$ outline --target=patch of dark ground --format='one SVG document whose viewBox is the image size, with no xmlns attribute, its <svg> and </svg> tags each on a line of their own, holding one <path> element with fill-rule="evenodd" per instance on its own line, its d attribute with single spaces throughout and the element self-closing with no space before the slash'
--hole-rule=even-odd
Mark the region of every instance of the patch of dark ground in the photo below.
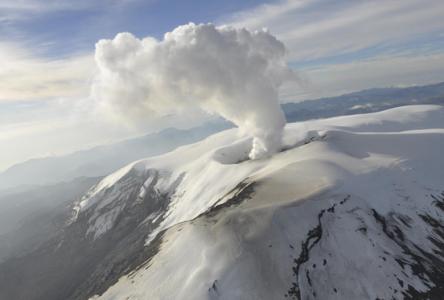
<svg viewBox="0 0 444 300">
<path fill-rule="evenodd" d="M 294 277 L 295 275 L 295 280 L 290 288 L 285 295 L 286 298 L 301 299 L 301 293 L 299 283 L 300 270 L 301 266 L 309 260 L 310 256 L 310 252 L 313 247 L 321 240 L 323 232 L 322 223 L 322 218 L 325 213 L 335 213 L 335 208 L 338 204 L 341 205 L 345 203 L 350 197 L 348 194 L 344 199 L 337 203 L 335 203 L 327 209 L 322 209 L 317 216 L 318 224 L 308 232 L 306 238 L 302 242 L 301 247 L 301 251 L 298 257 L 294 259 L 295 266 L 292 268 Z M 306 271 L 306 277 L 309 284 L 311 287 L 311 280 L 308 269 Z M 313 291 L 313 296 L 316 297 L 315 291 Z"/>
<path fill-rule="evenodd" d="M 380 224 L 385 235 L 395 242 L 403 251 L 404 257 L 396 257 L 396 262 L 404 269 L 408 266 L 412 273 L 416 276 L 428 287 L 428 291 L 421 291 L 416 289 L 407 283 L 407 288 L 403 293 L 404 299 L 424 299 L 439 300 L 443 299 L 444 291 L 444 223 L 442 219 L 439 219 L 426 212 L 417 214 L 430 229 L 433 235 L 428 235 L 427 239 L 436 247 L 427 251 L 420 245 L 414 243 L 409 240 L 399 227 L 396 218 L 396 214 L 392 213 L 385 217 L 373 210 L 373 215 L 377 222 Z M 437 209 L 441 215 L 444 211 L 444 191 L 440 194 L 436 195 L 429 195 L 431 207 Z"/>
<path fill-rule="evenodd" d="M 252 198 L 256 188 L 259 183 L 257 182 L 252 182 L 247 179 L 240 183 L 226 195 L 232 195 L 230 198 L 221 204 L 217 204 L 221 201 L 217 202 L 205 212 L 201 214 L 193 220 L 203 219 L 207 222 L 217 223 L 217 216 L 224 212 L 235 208 L 245 201 Z M 218 288 L 218 281 L 216 278 L 208 289 L 209 296 L 212 298 L 217 298 L 220 296 L 220 292 Z"/>
<path fill-rule="evenodd" d="M 402 299 L 406 299 L 415 300 L 419 299 L 442 300 L 444 292 L 444 218 L 435 217 L 444 214 L 444 192 L 426 196 L 430 201 L 430 211 L 438 212 L 437 214 L 433 214 L 425 212 L 421 213 L 417 213 L 420 218 L 430 229 L 433 234 L 428 235 L 427 239 L 435 246 L 431 249 L 426 249 L 420 245 L 416 244 L 409 239 L 408 231 L 412 226 L 412 219 L 407 216 L 393 212 L 384 215 L 378 212 L 373 208 L 370 212 L 376 222 L 380 227 L 383 234 L 399 246 L 402 252 L 395 255 L 384 251 L 384 254 L 388 256 L 392 255 L 397 264 L 404 270 L 409 270 L 429 288 L 425 291 L 415 289 L 412 285 L 398 278 L 399 288 L 393 288 L 394 295 L 399 292 L 402 293 Z M 301 300 L 301 292 L 299 284 L 299 280 L 302 265 L 308 262 L 310 258 L 310 252 L 315 245 L 319 243 L 323 235 L 322 218 L 327 213 L 335 213 L 336 204 L 326 209 L 321 210 L 318 216 L 318 224 L 308 232 L 301 245 L 301 250 L 298 257 L 294 259 L 293 273 L 296 278 L 285 297 L 293 299 Z M 305 274 L 309 286 L 313 280 L 306 270 Z M 366 228 L 357 229 L 366 234 Z M 348 200 L 349 196 L 339 203 L 341 204 Z M 316 292 L 312 291 L 313 298 L 316 298 Z M 382 258 L 386 262 L 386 256 Z M 338 290 L 334 289 L 337 294 Z"/>
<path fill-rule="evenodd" d="M 221 204 L 216 203 L 205 212 L 198 216 L 196 219 L 202 216 L 211 217 L 215 216 L 223 210 L 232 207 L 239 205 L 244 201 L 248 199 L 251 199 L 255 188 L 258 184 L 257 182 L 249 182 L 248 180 L 244 180 L 237 185 L 231 191 L 227 193 L 227 195 L 234 194 L 228 200 Z"/>
<path fill-rule="evenodd" d="M 146 174 L 129 173 L 120 180 L 121 186 L 121 193 L 126 195 L 125 198 L 100 209 L 101 212 L 109 211 L 117 205 L 124 204 L 124 208 L 114 223 L 113 228 L 95 240 L 86 233 L 89 226 L 88 221 L 91 216 L 88 212 L 95 209 L 89 209 L 86 213 L 80 214 L 75 222 L 71 224 L 59 235 L 29 254 L 9 260 L 0 265 L 0 299 L 29 300 L 74 300 L 87 299 L 95 295 L 101 295 L 122 276 L 127 275 L 131 276 L 135 271 L 143 267 L 148 268 L 151 260 L 159 250 L 162 243 L 164 232 L 159 233 L 149 245 L 145 246 L 146 236 L 161 223 L 170 200 L 168 195 L 161 195 L 153 188 L 159 176 L 155 170 L 149 170 Z M 233 194 L 224 204 L 216 205 L 198 217 L 212 218 L 222 211 L 238 205 L 246 199 L 251 198 L 256 183 L 242 182 L 227 194 Z M 143 198 L 138 197 L 139 192 L 146 180 L 150 175 L 155 177 Z M 154 213 L 162 215 L 154 223 L 144 222 L 147 216 Z"/>
</svg>

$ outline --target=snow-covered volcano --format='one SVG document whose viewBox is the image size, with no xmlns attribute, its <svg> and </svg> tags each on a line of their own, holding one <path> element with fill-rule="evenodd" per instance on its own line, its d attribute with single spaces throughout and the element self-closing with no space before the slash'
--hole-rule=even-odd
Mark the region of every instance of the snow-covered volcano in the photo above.
<svg viewBox="0 0 444 300">
<path fill-rule="evenodd" d="M 63 233 L 46 248 L 52 247 L 49 271 L 61 266 L 60 276 L 53 280 L 43 295 L 50 299 L 62 296 L 66 299 L 83 299 L 95 295 L 94 299 L 391 299 L 441 299 L 444 291 L 444 106 L 408 106 L 375 113 L 288 124 L 284 133 L 284 150 L 268 159 L 248 160 L 251 141 L 239 135 L 236 129 L 227 130 L 198 143 L 180 148 L 168 154 L 135 162 L 105 178 L 76 204 L 73 216 Z M 51 291 L 69 285 L 68 292 Z M 25 264 L 26 259 L 9 267 Z"/>
</svg>

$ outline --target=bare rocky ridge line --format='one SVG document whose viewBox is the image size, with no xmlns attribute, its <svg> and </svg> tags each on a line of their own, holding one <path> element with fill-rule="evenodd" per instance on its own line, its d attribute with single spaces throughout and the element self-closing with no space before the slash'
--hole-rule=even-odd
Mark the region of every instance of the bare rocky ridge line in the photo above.
<svg viewBox="0 0 444 300">
<path fill-rule="evenodd" d="M 195 146 L 158 158 L 137 162 L 107 177 L 84 197 L 75 219 L 58 235 L 34 251 L 0 265 L 0 299 L 60 299 L 77 300 L 99 295 L 99 299 L 120 298 L 237 299 L 242 295 L 257 299 L 279 299 L 284 298 L 305 299 L 437 299 L 443 293 L 444 255 L 444 195 L 441 191 L 440 150 L 443 146 L 441 129 L 429 129 L 419 132 L 403 134 L 414 127 L 391 124 L 390 135 L 386 134 L 385 122 L 417 115 L 424 119 L 442 120 L 442 109 L 431 107 L 417 107 L 389 112 L 366 119 L 356 125 L 357 119 L 342 119 L 345 124 L 351 120 L 350 131 L 346 128 L 324 131 L 322 126 L 315 132 L 326 132 L 331 138 L 315 143 L 299 135 L 297 126 L 288 130 L 295 138 L 287 144 L 293 145 L 302 139 L 307 145 L 285 151 L 267 160 L 234 164 L 243 152 L 230 132 Z M 228 155 L 230 164 L 223 164 L 214 157 Z M 372 134 L 358 133 L 363 123 Z M 219 156 L 209 151 L 219 148 Z M 371 131 L 384 129 L 380 134 Z"/>
<path fill-rule="evenodd" d="M 334 213 L 337 204 L 342 205 L 352 196 L 348 195 L 339 203 L 335 203 L 330 207 L 326 209 L 322 209 L 319 213 L 317 217 L 318 221 L 317 225 L 308 232 L 306 239 L 302 241 L 301 246 L 301 251 L 298 257 L 294 259 L 295 266 L 292 268 L 295 279 L 291 287 L 285 295 L 284 294 L 285 298 L 289 297 L 293 299 L 301 300 L 301 292 L 299 283 L 300 269 L 302 265 L 307 262 L 310 258 L 310 250 L 321 240 L 323 232 L 321 219 L 325 213 Z M 308 269 L 306 271 L 306 276 L 309 284 L 311 287 L 311 280 Z M 317 292 L 313 291 L 313 297 L 316 297 L 316 293 Z M 292 248 L 295 248 L 291 245 L 288 245 Z M 325 258 L 323 262 L 326 262 Z"/>
<path fill-rule="evenodd" d="M 145 247 L 146 234 L 155 228 L 163 218 L 159 218 L 154 224 L 143 222 L 149 214 L 154 213 L 164 212 L 169 202 L 168 198 L 149 188 L 143 199 L 139 199 L 138 195 L 141 188 L 148 176 L 155 176 L 154 183 L 158 178 L 158 174 L 154 172 L 139 174 L 135 172 L 128 172 L 119 182 L 126 186 L 125 201 L 121 203 L 124 207 L 121 212 L 111 230 L 94 240 L 92 236 L 87 234 L 92 211 L 79 214 L 75 222 L 66 227 L 61 233 L 28 255 L 10 260 L 0 265 L 0 299 L 43 299 L 48 300 L 55 299 L 87 299 L 96 294 L 100 294 L 113 284 L 123 275 L 128 273 L 157 253 L 162 237 L 162 233 L 147 247 Z M 119 203 L 113 203 L 100 209 L 102 212 L 113 207 Z M 27 288 L 21 289 L 15 288 L 15 282 L 20 282 Z M 40 274 L 36 278 L 33 274 Z"/>
<path fill-rule="evenodd" d="M 367 236 L 367 228 L 376 226 L 381 231 L 376 235 L 382 235 L 394 243 L 395 247 L 387 248 L 382 252 L 380 257 L 385 264 L 390 256 L 397 264 L 400 272 L 405 274 L 412 273 L 411 277 L 400 279 L 398 271 L 390 276 L 396 277 L 397 286 L 391 286 L 392 294 L 391 299 L 429 299 L 436 300 L 441 299 L 444 292 L 444 246 L 444 218 L 437 218 L 435 213 L 438 208 L 438 216 L 444 212 L 444 192 L 425 196 L 424 200 L 429 200 L 429 210 L 416 212 L 420 219 L 428 227 L 430 233 L 425 237 L 436 247 L 428 250 L 410 238 L 410 231 L 415 225 L 410 217 L 393 211 L 383 215 L 373 208 L 357 207 L 349 209 L 354 206 L 353 197 L 349 196 L 327 208 L 321 210 L 317 217 L 317 225 L 307 232 L 306 237 L 302 240 L 299 255 L 294 259 L 293 274 L 295 278 L 284 297 L 292 299 L 319 299 L 318 289 L 323 289 L 318 278 L 310 273 L 316 270 L 316 264 L 310 261 L 322 261 L 322 267 L 330 274 L 336 273 L 328 265 L 327 256 L 335 249 L 331 249 L 329 241 L 324 242 L 321 253 L 316 257 L 311 256 L 311 251 L 320 244 L 325 234 L 324 226 L 328 226 L 327 233 L 335 231 L 335 221 L 323 221 L 326 214 L 332 214 L 332 218 L 355 218 L 352 211 L 364 209 L 363 213 L 373 218 L 374 224 L 365 223 L 355 230 L 361 233 L 375 247 L 379 247 L 385 242 L 381 240 L 374 240 L 371 236 Z M 346 210 L 337 211 L 338 204 L 343 205 L 347 200 L 352 200 Z M 428 288 L 425 290 L 416 288 L 413 283 L 417 279 Z M 339 297 L 342 293 L 340 286 L 333 287 L 331 291 Z M 294 245 L 289 245 L 290 249 L 294 249 Z M 387 299 L 382 296 L 375 299 Z M 340 233 L 346 235 L 352 233 Z"/>
<path fill-rule="evenodd" d="M 124 197 L 98 208 L 100 200 L 87 210 L 78 214 L 75 221 L 71 223 L 58 235 L 28 255 L 10 260 L 4 264 L 0 264 L 0 299 L 43 299 L 47 300 L 56 299 L 76 300 L 87 299 L 95 295 L 100 295 L 117 282 L 119 278 L 125 275 L 130 275 L 141 268 L 148 268 L 151 260 L 159 250 L 162 243 L 163 235 L 169 229 L 161 230 L 149 244 L 145 245 L 146 238 L 163 220 L 170 201 L 169 196 L 161 194 L 154 188 L 160 176 L 157 170 L 150 169 L 140 174 L 133 170 L 119 180 L 119 193 Z M 88 232 L 91 218 L 96 210 L 102 214 L 115 208 L 120 205 L 124 207 L 110 230 L 97 238 Z M 200 216 L 214 216 L 222 209 L 236 205 L 252 194 L 254 184 L 242 182 L 230 192 L 234 195 L 223 204 L 214 206 Z M 15 289 L 12 283 L 17 280 L 21 280 L 29 288 L 25 289 Z M 153 222 L 146 222 L 146 218 L 153 214 L 160 216 Z M 143 186 L 146 191 L 145 195 L 141 198 L 139 192 Z M 148 178 L 153 178 L 148 187 L 144 185 Z M 32 292 L 34 284 L 39 286 L 38 292 Z M 37 272 L 41 274 L 38 279 L 30 275 Z M 103 196 L 108 197 L 113 190 L 107 190 Z"/>
<path fill-rule="evenodd" d="M 169 203 L 168 196 L 159 194 L 154 188 L 159 175 L 154 169 L 142 174 L 129 173 L 118 182 L 128 182 L 127 196 L 124 209 L 111 230 L 96 240 L 89 236 L 85 236 L 90 215 L 89 211 L 79 215 L 78 220 L 66 228 L 61 240 L 54 239 L 28 256 L 19 258 L 6 264 L 0 265 L 0 274 L 7 274 L 13 279 L 19 278 L 26 272 L 35 273 L 37 269 L 43 276 L 54 268 L 61 267 L 65 273 L 58 273 L 57 277 L 77 274 L 77 279 L 71 277 L 65 280 L 57 281 L 47 277 L 45 281 L 28 279 L 31 284 L 40 284 L 44 293 L 33 296 L 25 293 L 21 295 L 14 294 L 5 287 L 0 288 L 1 296 L 16 299 L 83 299 L 102 294 L 122 276 L 132 274 L 142 268 L 149 268 L 150 261 L 158 253 L 165 231 L 160 232 L 148 246 L 144 245 L 146 235 L 161 223 L 162 217 L 153 224 L 142 222 L 152 213 L 165 213 Z M 428 252 L 409 240 L 408 228 L 413 226 L 411 217 L 393 212 L 383 215 L 376 210 L 359 207 L 364 212 L 371 217 L 384 236 L 398 245 L 402 252 L 386 252 L 384 255 L 393 257 L 402 270 L 408 268 L 413 270 L 413 274 L 430 288 L 426 291 L 417 290 L 408 281 L 398 278 L 398 286 L 393 288 L 393 297 L 405 299 L 439 299 L 444 290 L 444 253 L 440 249 L 444 249 L 444 221 L 426 212 L 418 212 L 418 215 L 434 234 L 427 237 L 437 248 L 432 252 Z M 352 212 L 358 208 L 349 194 L 327 208 L 322 209 L 317 215 L 317 225 L 308 231 L 305 238 L 301 242 L 300 252 L 294 260 L 293 271 L 295 278 L 285 296 L 294 299 L 302 299 L 304 295 L 311 294 L 310 298 L 317 299 L 317 281 L 316 274 L 311 274 L 311 269 L 316 268 L 314 263 L 309 263 L 312 259 L 311 253 L 323 239 L 326 224 L 323 218 L 328 214 L 334 218 L 355 217 Z M 227 210 L 233 210 L 244 201 L 253 198 L 254 188 L 258 183 L 244 180 L 226 195 L 232 195 L 222 204 L 216 204 L 196 218 L 185 223 L 193 222 L 198 219 L 214 219 Z M 426 197 L 430 202 L 430 208 L 444 213 L 444 192 L 440 194 L 433 194 Z M 147 193 L 141 198 L 138 192 L 149 176 L 155 177 L 147 188 Z M 216 280 L 209 289 L 209 293 L 221 293 Z M 365 224 L 356 230 L 366 237 L 369 224 Z M 354 202 L 345 210 L 337 210 L 350 200 Z M 341 286 L 332 288 L 335 294 L 341 295 Z M 45 285 L 46 281 L 52 283 L 58 292 Z M 104 206 L 103 210 L 112 209 L 116 204 Z M 329 223 L 328 231 L 334 230 L 334 223 Z M 324 257 L 323 265 L 327 267 L 327 261 Z M 69 262 L 73 258 L 81 261 Z M 8 281 L 3 278 L 0 282 Z M 387 258 L 381 257 L 385 262 Z"/>
</svg>

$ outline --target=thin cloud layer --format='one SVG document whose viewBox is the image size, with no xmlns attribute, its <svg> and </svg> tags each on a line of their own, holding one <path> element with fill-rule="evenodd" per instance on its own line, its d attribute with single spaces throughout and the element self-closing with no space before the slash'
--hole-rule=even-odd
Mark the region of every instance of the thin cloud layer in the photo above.
<svg viewBox="0 0 444 300">
<path fill-rule="evenodd" d="M 83 55 L 56 60 L 50 60 L 36 56 L 27 49 L 11 43 L 0 42 L 0 103 L 4 102 L 23 101 L 32 101 L 44 99 L 64 97 L 64 98 L 75 97 L 88 96 L 88 89 L 93 72 L 93 59 L 92 55 Z"/>
<path fill-rule="evenodd" d="M 442 13 L 444 6 L 444 1 L 434 0 L 426 2 L 418 0 L 368 1 L 348 1 L 290 0 L 284 0 L 273 4 L 267 4 L 223 18 L 220 22 L 236 27 L 244 27 L 252 29 L 267 27 L 272 31 L 288 46 L 291 60 L 311 60 L 352 53 L 361 50 L 383 45 L 395 47 L 399 44 L 404 47 L 403 43 L 417 39 L 429 34 L 435 36 L 443 30 Z"/>
<path fill-rule="evenodd" d="M 253 137 L 253 144 L 250 156 L 253 160 L 279 151 L 285 119 L 278 100 L 278 89 L 283 82 L 294 78 L 294 73 L 286 66 L 284 45 L 268 32 L 263 30 L 251 32 L 245 29 L 236 29 L 229 27 L 216 27 L 210 24 L 197 25 L 190 23 L 165 34 L 164 39 L 159 41 L 149 37 L 141 40 L 128 33 L 120 33 L 112 40 L 101 40 L 96 45 L 95 59 L 99 70 L 99 74 L 92 88 L 92 95 L 97 100 L 100 109 L 117 117 L 138 121 L 173 112 L 179 112 L 189 107 L 198 107 L 208 112 L 217 114 L 237 125 L 239 128 Z"/>
<path fill-rule="evenodd" d="M 284 102 L 305 100 L 376 87 L 436 83 L 444 80 L 443 63 L 436 60 L 436 56 L 443 54 L 443 36 L 444 24 L 442 16 L 444 2 L 439 0 L 424 1 L 418 0 L 366 1 L 349 1 L 291 0 L 284 0 L 267 4 L 263 4 L 219 19 L 219 23 L 241 28 L 246 27 L 251 29 L 267 27 L 285 44 L 289 51 L 288 58 L 292 67 L 296 67 L 308 84 L 295 90 L 292 86 L 286 86 L 281 89 L 281 98 Z"/>
</svg>

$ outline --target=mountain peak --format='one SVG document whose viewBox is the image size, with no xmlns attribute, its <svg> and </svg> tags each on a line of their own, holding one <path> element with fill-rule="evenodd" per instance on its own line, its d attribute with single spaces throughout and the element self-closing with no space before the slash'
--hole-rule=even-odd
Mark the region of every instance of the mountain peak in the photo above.
<svg viewBox="0 0 444 300">
<path fill-rule="evenodd" d="M 371 114 L 347 116 L 288 124 L 283 135 L 283 150 L 266 159 L 248 160 L 250 140 L 235 129 L 223 131 L 194 144 L 181 147 L 169 153 L 134 162 L 103 179 L 79 200 L 74 207 L 75 216 L 59 235 L 28 256 L 10 261 L 0 269 L 0 274 L 6 270 L 14 270 L 8 278 L 19 276 L 26 282 L 36 282 L 30 275 L 38 271 L 46 278 L 40 287 L 37 297 L 48 299 L 152 299 L 272 299 L 339 298 L 343 299 L 380 298 L 433 298 L 443 292 L 442 279 L 444 263 L 439 251 L 444 245 L 444 219 L 442 215 L 444 200 L 442 153 L 444 146 L 444 110 L 442 106 L 408 106 Z M 0 296 L 18 292 L 8 287 L 7 279 L 0 284 Z M 57 288 L 68 284 L 76 289 L 64 290 Z M 23 297 L 31 297 L 24 289 Z"/>
</svg>

